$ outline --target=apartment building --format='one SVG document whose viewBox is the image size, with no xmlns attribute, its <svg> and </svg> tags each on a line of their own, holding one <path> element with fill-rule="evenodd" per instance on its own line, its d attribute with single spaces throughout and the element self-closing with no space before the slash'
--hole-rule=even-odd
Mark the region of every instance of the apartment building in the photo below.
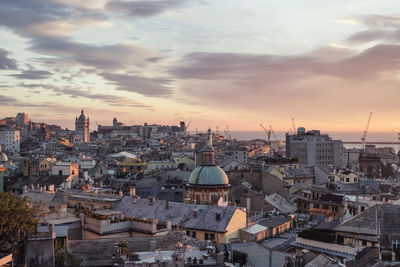
<svg viewBox="0 0 400 267">
<path fill-rule="evenodd" d="M 311 167 L 319 165 L 332 166 L 335 168 L 340 168 L 342 164 L 341 153 L 343 149 L 343 142 L 340 140 L 334 140 L 326 134 L 322 134 L 319 130 L 306 131 L 304 127 L 299 127 L 297 133 L 292 135 L 286 133 L 286 158 L 297 158 L 300 164 Z"/>
<path fill-rule="evenodd" d="M 0 129 L 0 144 L 3 150 L 9 152 L 15 153 L 19 153 L 20 151 L 20 141 L 21 143 L 20 136 L 20 131 L 18 130 L 4 128 L 6 129 Z"/>
</svg>

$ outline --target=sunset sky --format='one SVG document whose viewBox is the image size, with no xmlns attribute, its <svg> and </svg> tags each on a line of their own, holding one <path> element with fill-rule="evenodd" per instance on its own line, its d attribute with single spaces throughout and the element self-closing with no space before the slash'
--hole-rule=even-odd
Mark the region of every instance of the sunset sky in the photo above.
<svg viewBox="0 0 400 267">
<path fill-rule="evenodd" d="M 17 112 L 25 111 L 34 121 L 60 124 L 64 127 L 73 128 L 75 118 L 83 108 L 90 118 L 94 130 L 97 124 L 110 125 L 114 116 L 129 125 L 147 123 L 178 124 L 180 120 L 191 121 L 191 128 L 205 129 L 209 126 L 224 128 L 228 124 L 232 130 L 260 130 L 259 123 L 272 124 L 276 130 L 288 131 L 293 117 L 298 125 L 330 131 L 362 131 L 372 110 L 371 131 L 400 131 L 400 12 L 400 0 L 305 0 L 301 1 L 285 0 L 143 0 L 139 1 L 101 0 L 0 0 L 0 117 L 15 116 Z"/>
</svg>

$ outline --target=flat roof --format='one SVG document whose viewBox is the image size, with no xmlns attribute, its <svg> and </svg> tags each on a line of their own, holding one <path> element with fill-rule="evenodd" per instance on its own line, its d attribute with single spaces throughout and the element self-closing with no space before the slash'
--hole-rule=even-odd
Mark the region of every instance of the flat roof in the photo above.
<svg viewBox="0 0 400 267">
<path fill-rule="evenodd" d="M 252 225 L 248 227 L 241 229 L 240 230 L 251 234 L 255 234 L 268 229 L 267 227 L 257 224 L 253 224 L 255 225 Z"/>
</svg>

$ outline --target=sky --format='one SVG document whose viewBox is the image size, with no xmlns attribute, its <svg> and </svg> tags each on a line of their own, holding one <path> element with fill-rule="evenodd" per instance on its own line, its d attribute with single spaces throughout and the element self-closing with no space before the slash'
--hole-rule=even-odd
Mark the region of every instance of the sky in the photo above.
<svg viewBox="0 0 400 267">
<path fill-rule="evenodd" d="M 17 112 L 26 112 L 33 121 L 52 123 L 71 128 L 81 109 L 90 117 L 92 130 L 99 125 L 111 125 L 114 117 L 128 125 L 148 123 L 170 124 L 177 125 L 182 120 L 191 123 L 190 129 L 225 128 L 227 124 L 231 130 L 261 130 L 259 124 L 272 125 L 276 131 L 288 131 L 294 118 L 296 125 L 326 131 L 363 131 L 372 111 L 370 131 L 400 132 L 400 87 L 400 12 L 400 2 L 396 0 L 301 0 L 129 0 L 0 0 L 0 117 L 15 116 Z"/>
</svg>

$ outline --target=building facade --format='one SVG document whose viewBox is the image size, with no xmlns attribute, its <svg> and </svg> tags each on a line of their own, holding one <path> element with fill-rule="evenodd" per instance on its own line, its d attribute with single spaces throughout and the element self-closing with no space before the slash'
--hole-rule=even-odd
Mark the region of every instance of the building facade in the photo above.
<svg viewBox="0 0 400 267">
<path fill-rule="evenodd" d="M 85 143 L 90 142 L 90 132 L 89 128 L 90 124 L 89 121 L 89 117 L 86 118 L 85 114 L 84 116 L 84 112 L 82 109 L 80 117 L 78 118 L 76 118 L 75 125 L 75 134 L 81 141 Z"/>
<path fill-rule="evenodd" d="M 19 130 L 11 129 L 1 129 L 0 132 L 0 144 L 3 150 L 9 152 L 15 153 L 19 153 L 20 151 L 20 132 Z"/>
<path fill-rule="evenodd" d="M 332 166 L 335 168 L 340 168 L 342 164 L 341 152 L 343 149 L 343 142 L 340 140 L 334 140 L 326 134 L 321 134 L 319 130 L 312 130 L 306 132 L 305 128 L 301 127 L 297 130 L 297 134 L 289 135 L 291 134 L 286 134 L 286 158 L 297 158 L 300 164 L 311 167 L 319 165 Z"/>
<path fill-rule="evenodd" d="M 28 125 L 28 115 L 25 113 L 18 113 L 16 117 L 16 126 L 19 127 L 23 128 L 24 127 Z"/>
</svg>

